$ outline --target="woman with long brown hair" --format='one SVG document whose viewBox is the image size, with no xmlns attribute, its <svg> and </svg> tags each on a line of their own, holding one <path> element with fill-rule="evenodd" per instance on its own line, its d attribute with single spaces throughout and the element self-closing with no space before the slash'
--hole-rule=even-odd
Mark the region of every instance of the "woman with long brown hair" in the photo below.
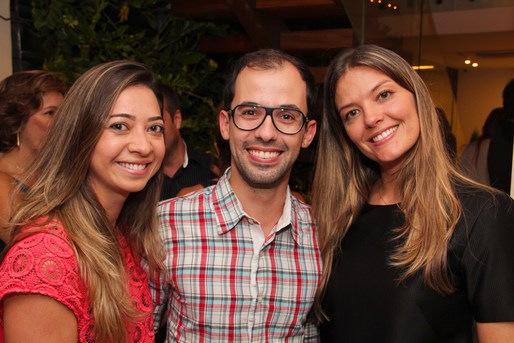
<svg viewBox="0 0 514 343">
<path fill-rule="evenodd" d="M 514 342 L 514 210 L 512 198 L 478 184 L 462 175 L 456 170 L 445 149 L 434 104 L 423 81 L 407 62 L 394 52 L 374 45 L 364 45 L 341 53 L 331 64 L 327 73 L 313 193 L 313 210 L 319 226 L 320 245 L 324 266 L 321 288 L 318 295 L 318 314 L 323 323 L 320 327 L 322 342 L 417 342 L 472 342 L 475 328 L 480 342 Z"/>
<path fill-rule="evenodd" d="M 142 64 L 128 61 L 115 61 L 99 65 L 84 73 L 71 87 L 56 115 L 48 136 L 34 162 L 26 172 L 26 189 L 17 188 L 20 201 L 14 208 L 10 223 L 11 239 L 0 265 L 0 333 L 7 342 L 154 342 L 151 296 L 147 276 L 140 265 L 140 259 L 144 257 L 153 272 L 162 264 L 163 252 L 156 226 L 156 207 L 161 183 L 159 171 L 164 154 L 162 99 L 156 78 L 149 68 Z"/>
</svg>

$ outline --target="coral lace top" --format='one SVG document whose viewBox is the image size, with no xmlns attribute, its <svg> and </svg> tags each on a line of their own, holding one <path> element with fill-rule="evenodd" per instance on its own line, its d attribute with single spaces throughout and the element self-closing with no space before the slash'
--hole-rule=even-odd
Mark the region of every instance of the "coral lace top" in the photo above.
<svg viewBox="0 0 514 343">
<path fill-rule="evenodd" d="M 3 300 L 6 296 L 23 293 L 28 294 L 37 294 L 51 297 L 68 307 L 74 314 L 77 320 L 78 332 L 78 342 L 94 342 L 94 320 L 84 281 L 80 275 L 76 258 L 61 223 L 57 221 L 53 221 L 41 228 L 41 232 L 33 234 L 15 243 L 7 253 L 0 267 L 0 343 L 4 341 L 3 326 Z M 119 234 L 119 240 L 125 259 L 125 265 L 129 275 L 129 291 L 138 310 L 145 315 L 137 323 L 127 324 L 128 342 L 154 342 L 153 321 L 152 311 L 153 307 L 146 274 L 132 254 L 131 250 L 123 236 Z"/>
</svg>

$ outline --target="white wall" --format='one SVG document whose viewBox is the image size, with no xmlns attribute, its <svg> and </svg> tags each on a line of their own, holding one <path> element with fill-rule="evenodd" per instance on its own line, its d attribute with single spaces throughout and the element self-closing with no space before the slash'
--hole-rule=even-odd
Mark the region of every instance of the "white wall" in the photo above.
<svg viewBox="0 0 514 343">
<path fill-rule="evenodd" d="M 11 22 L 0 18 L 0 80 L 12 74 L 12 58 L 11 35 Z M 10 18 L 10 0 L 0 0 L 0 15 L 5 18 Z"/>
<path fill-rule="evenodd" d="M 466 140 L 469 140 L 474 130 L 480 132 L 485 119 L 493 108 L 502 106 L 502 91 L 506 84 L 512 79 L 514 79 L 514 66 L 510 69 L 476 69 L 459 72 L 457 95 L 457 105 L 462 129 Z"/>
</svg>

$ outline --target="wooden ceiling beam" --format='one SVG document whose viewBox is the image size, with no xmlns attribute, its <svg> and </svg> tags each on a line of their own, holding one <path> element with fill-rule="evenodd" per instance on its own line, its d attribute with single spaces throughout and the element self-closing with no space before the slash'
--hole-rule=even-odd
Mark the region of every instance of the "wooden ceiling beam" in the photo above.
<svg viewBox="0 0 514 343">
<path fill-rule="evenodd" d="M 314 7 L 324 5 L 335 5 L 338 3 L 334 0 L 256 0 L 256 9 L 267 9 L 290 8 L 296 8 L 301 7 L 310 6 Z"/>
<path fill-rule="evenodd" d="M 285 32 L 281 33 L 281 41 L 280 48 L 284 50 L 291 51 L 325 50 L 326 49 L 337 49 L 346 48 L 354 46 L 354 38 L 352 29 L 326 29 L 328 30 L 304 31 Z"/>
<path fill-rule="evenodd" d="M 281 39 L 279 48 L 288 51 L 304 51 L 304 52 L 346 48 L 354 46 L 353 29 L 329 29 L 331 30 L 307 31 L 284 32 L 280 35 Z M 199 47 L 200 51 L 207 53 L 225 54 L 246 52 L 259 48 L 247 35 L 230 35 L 225 37 L 204 37 L 200 40 Z"/>
<path fill-rule="evenodd" d="M 250 3 L 251 0 L 225 0 L 240 23 L 250 38 L 258 48 L 278 48 L 280 44 L 280 32 L 287 30 L 286 25 L 281 20 L 259 13 Z"/>
</svg>

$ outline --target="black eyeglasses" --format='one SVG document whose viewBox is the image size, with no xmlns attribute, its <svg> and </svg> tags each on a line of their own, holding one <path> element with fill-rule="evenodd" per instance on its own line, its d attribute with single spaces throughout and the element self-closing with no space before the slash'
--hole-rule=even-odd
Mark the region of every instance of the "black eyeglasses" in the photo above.
<svg viewBox="0 0 514 343">
<path fill-rule="evenodd" d="M 301 131 L 303 127 L 308 120 L 307 116 L 297 109 L 285 107 L 267 107 L 256 105 L 239 104 L 229 111 L 233 119 L 235 125 L 238 129 L 246 131 L 251 131 L 256 129 L 262 125 L 268 115 L 271 116 L 273 124 L 278 131 L 284 134 L 293 135 Z"/>
</svg>

